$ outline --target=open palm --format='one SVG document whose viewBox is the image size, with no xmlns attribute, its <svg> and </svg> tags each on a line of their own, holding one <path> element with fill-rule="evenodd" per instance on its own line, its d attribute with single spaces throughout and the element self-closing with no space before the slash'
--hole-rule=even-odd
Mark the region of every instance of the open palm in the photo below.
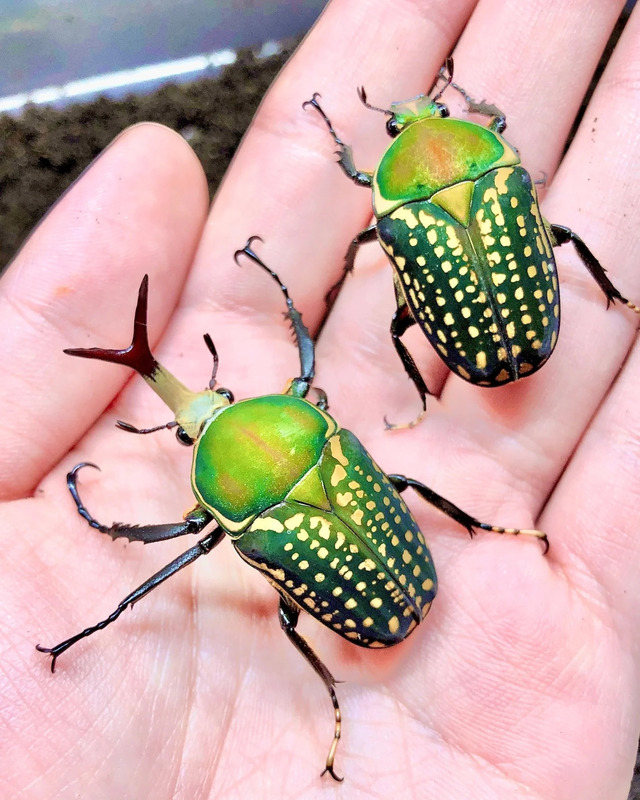
<svg viewBox="0 0 640 800">
<path fill-rule="evenodd" d="M 78 460 L 96 461 L 103 471 L 80 474 L 82 498 L 101 521 L 175 522 L 194 501 L 189 486 L 190 453 L 165 431 L 144 438 L 113 430 L 117 418 L 142 427 L 169 420 L 168 412 L 141 381 L 117 366 L 68 359 L 63 347 L 126 347 L 140 278 L 150 273 L 150 337 L 157 357 L 193 390 L 207 385 L 211 361 L 201 335 L 209 331 L 220 353 L 219 380 L 240 398 L 280 391 L 298 367 L 278 290 L 254 265 L 236 267 L 231 254 L 253 233 L 265 237 L 259 253 L 282 276 L 311 329 L 322 319 L 324 294 L 337 278 L 347 243 L 369 221 L 370 194 L 349 184 L 333 162 L 331 141 L 317 117 L 300 106 L 316 89 L 344 140 L 353 143 L 359 167 L 372 168 L 384 145 L 381 119 L 359 106 L 354 88 L 363 83 L 374 103 L 403 99 L 427 88 L 455 40 L 456 79 L 473 95 L 494 102 L 507 113 L 508 137 L 533 175 L 549 176 L 542 207 L 548 220 L 573 227 L 602 260 L 617 288 L 636 301 L 640 295 L 636 214 L 640 197 L 638 102 L 640 15 L 631 20 L 558 173 L 563 142 L 622 2 L 563 0 L 550 4 L 457 0 L 377 2 L 334 0 L 266 99 L 210 213 L 201 168 L 181 138 L 157 125 L 136 126 L 116 140 L 43 221 L 0 282 L 3 445 L 0 453 L 2 638 L 0 743 L 4 796 L 19 798 L 123 798 L 390 797 L 597 799 L 626 797 L 638 735 L 639 537 L 640 353 L 633 349 L 637 318 L 620 306 L 610 309 L 569 246 L 558 251 L 563 323 L 557 351 L 542 371 L 521 383 L 495 390 L 477 389 L 450 375 L 422 337 L 407 337 L 432 392 L 425 421 L 415 430 L 385 432 L 381 419 L 409 420 L 420 406 L 387 336 L 394 300 L 390 270 L 378 245 L 365 246 L 318 340 L 318 383 L 329 395 L 331 414 L 360 438 L 383 469 L 416 477 L 486 523 L 545 529 L 552 545 L 545 559 L 537 542 L 482 533 L 472 541 L 450 520 L 406 493 L 437 562 L 440 590 L 429 617 L 406 642 L 386 652 L 357 649 L 307 617 L 299 627 L 338 679 L 345 727 L 335 766 L 346 782 L 319 777 L 332 732 L 332 713 L 323 686 L 279 630 L 275 591 L 235 555 L 228 542 L 172 579 L 107 629 L 62 654 L 54 677 L 33 644 L 51 645 L 106 616 L 129 591 L 194 542 L 180 539 L 147 547 L 108 540 L 77 517 L 63 475 Z"/>
</svg>

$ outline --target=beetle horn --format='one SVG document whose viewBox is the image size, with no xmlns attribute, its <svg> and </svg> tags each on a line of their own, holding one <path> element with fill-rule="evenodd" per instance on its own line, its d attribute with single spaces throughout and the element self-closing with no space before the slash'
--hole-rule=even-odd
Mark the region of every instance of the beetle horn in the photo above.
<svg viewBox="0 0 640 800">
<path fill-rule="evenodd" d="M 145 275 L 140 286 L 135 314 L 133 334 L 131 345 L 127 349 L 117 350 L 98 348 L 70 348 L 64 350 L 65 354 L 84 358 L 100 360 L 128 366 L 141 374 L 144 378 L 151 378 L 161 368 L 151 353 L 148 341 L 147 330 L 148 284 L 148 275 Z"/>
<path fill-rule="evenodd" d="M 207 418 L 218 408 L 228 404 L 228 398 L 218 394 L 210 388 L 201 393 L 192 392 L 158 362 L 152 354 L 149 346 L 147 332 L 148 276 L 145 275 L 140 286 L 135 314 L 133 335 L 131 344 L 127 349 L 115 350 L 99 348 L 91 348 L 65 349 L 65 353 L 74 356 L 105 361 L 127 366 L 138 372 L 174 413 L 177 422 L 192 439 L 199 435 L 203 421 Z M 211 381 L 215 381 L 215 370 L 217 366 L 217 356 L 210 338 L 205 340 L 214 357 L 214 373 Z"/>
</svg>

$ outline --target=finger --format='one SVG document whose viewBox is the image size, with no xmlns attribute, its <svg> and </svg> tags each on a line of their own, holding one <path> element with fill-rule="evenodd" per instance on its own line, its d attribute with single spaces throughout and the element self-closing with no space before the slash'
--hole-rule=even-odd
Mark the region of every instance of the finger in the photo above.
<svg viewBox="0 0 640 800">
<path fill-rule="evenodd" d="M 199 308 L 206 302 L 210 310 L 264 308 L 263 280 L 245 270 L 239 275 L 229 256 L 251 235 L 260 234 L 265 240 L 264 259 L 277 268 L 302 307 L 307 323 L 313 327 L 325 310 L 319 302 L 340 273 L 346 245 L 370 215 L 370 194 L 349 185 L 335 163 L 335 147 L 317 115 L 300 107 L 316 90 L 324 93 L 346 139 L 361 141 L 357 131 L 370 129 L 369 117 L 357 99 L 356 88 L 362 84 L 376 88 L 383 98 L 392 94 L 391 89 L 414 93 L 432 80 L 440 62 L 455 40 L 475 3 L 471 0 L 438 0 L 425 6 L 406 0 L 386 5 L 368 0 L 333 0 L 266 97 L 220 189 L 207 226 L 194 273 L 184 300 Z M 385 139 L 381 130 L 355 155 L 365 169 L 374 163 L 376 151 Z M 210 264 L 217 264 L 214 277 Z"/>
<path fill-rule="evenodd" d="M 629 647 L 622 649 L 626 652 L 634 652 L 638 647 L 638 625 L 640 614 L 640 596 L 636 589 L 640 544 L 637 533 L 640 486 L 639 474 L 640 414 L 637 399 L 640 388 L 640 347 L 636 344 L 619 376 L 572 459 L 544 512 L 541 523 L 562 534 L 554 537 L 553 554 L 582 595 L 614 609 L 614 628 L 625 636 Z"/>
<path fill-rule="evenodd" d="M 570 245 L 555 250 L 560 282 L 562 328 L 555 353 L 541 371 L 521 383 L 485 393 L 451 379 L 441 397 L 448 412 L 458 415 L 483 443 L 495 441 L 494 454 L 503 460 L 512 479 L 530 487 L 533 508 L 541 506 L 623 363 L 637 330 L 637 316 L 617 303 L 607 310 L 604 296 Z M 636 268 L 640 251 L 636 238 L 630 235 L 624 209 L 634 208 L 640 193 L 637 117 L 638 94 L 633 77 L 640 63 L 637 44 L 640 16 L 634 14 L 589 106 L 582 124 L 543 204 L 543 212 L 551 221 L 567 225 L 581 234 L 609 271 L 609 278 L 632 299 L 640 295 L 640 276 Z"/>
<path fill-rule="evenodd" d="M 275 290 L 269 290 L 261 272 L 245 265 L 239 270 L 231 256 L 252 235 L 259 234 L 267 240 L 258 252 L 287 284 L 311 329 L 324 313 L 324 295 L 337 276 L 349 237 L 370 212 L 368 192 L 359 193 L 361 208 L 341 199 L 336 207 L 332 186 L 345 184 L 331 156 L 333 146 L 316 119 L 301 109 L 302 102 L 324 86 L 342 86 L 352 109 L 356 86 L 363 82 L 382 85 L 389 80 L 388 62 L 400 46 L 410 55 L 411 66 L 399 80 L 419 86 L 432 78 L 435 67 L 460 31 L 473 4 L 472 0 L 439 1 L 426 13 L 412 1 L 391 6 L 343 0 L 331 4 L 265 100 L 216 197 L 190 277 L 168 339 L 183 346 L 193 342 L 194 331 L 211 333 L 221 356 L 220 380 L 233 388 L 237 397 L 281 390 L 283 381 L 294 373 L 282 366 L 296 363 L 288 331 L 282 323 L 282 299 Z M 443 49 L 432 48 L 429 57 L 435 63 L 415 69 L 425 44 L 418 36 L 414 42 L 406 33 L 417 29 L 431 32 L 430 39 Z M 385 31 L 381 50 L 378 42 L 380 29 Z"/>
<path fill-rule="evenodd" d="M 550 180 L 561 157 L 566 138 L 573 124 L 587 89 L 616 22 L 625 5 L 624 0 L 590 2 L 585 17 L 585 4 L 579 0 L 565 0 L 551 4 L 535 3 L 508 4 L 497 0 L 483 0 L 478 6 L 455 50 L 455 79 L 476 99 L 486 99 L 501 108 L 507 115 L 506 139 L 518 147 L 525 166 L 537 180 L 543 170 Z"/>
<path fill-rule="evenodd" d="M 129 375 L 97 364 L 77 365 L 61 353 L 63 348 L 87 344 L 94 331 L 106 343 L 123 335 L 122 317 L 127 321 L 124 332 L 128 336 L 130 311 L 122 298 L 132 296 L 146 271 L 162 289 L 154 294 L 151 322 L 154 337 L 166 322 L 192 259 L 207 209 L 207 191 L 203 173 L 190 148 L 179 137 L 160 125 L 142 125 L 131 129 L 116 140 L 62 198 L 28 240 L 0 282 L 0 323 L 5 345 L 0 356 L 4 387 L 0 401 L 0 416 L 11 421 L 0 456 L 0 494 L 4 499 L 26 495 L 104 408 Z"/>
<path fill-rule="evenodd" d="M 579 569 L 583 563 L 635 625 L 638 612 L 638 593 L 627 593 L 637 561 L 638 470 L 637 461 L 640 424 L 637 411 L 640 359 L 634 315 L 617 307 L 605 312 L 601 297 L 574 259 L 567 260 L 563 273 L 568 279 L 563 296 L 565 330 L 557 351 L 549 365 L 554 374 L 540 376 L 555 386 L 555 413 L 562 415 L 555 425 L 555 437 L 563 437 L 565 428 L 573 428 L 575 415 L 591 415 L 603 395 L 607 394 L 545 512 L 545 519 L 556 520 L 561 512 L 571 521 L 564 528 L 557 558 Z M 635 237 L 630 233 L 625 209 L 633 208 L 640 193 L 637 125 L 639 49 L 640 15 L 634 12 L 585 117 L 585 121 L 559 177 L 567 170 L 589 164 L 588 174 L 579 173 L 577 180 L 581 214 L 572 214 L 587 229 L 595 251 L 606 253 L 611 267 L 609 274 L 616 284 L 640 295 L 640 277 L 637 266 L 640 250 Z M 625 147 L 619 152 L 620 133 L 624 132 Z M 547 398 L 551 397 L 550 386 L 543 386 Z"/>
<path fill-rule="evenodd" d="M 536 178 L 544 170 L 551 176 L 586 88 L 622 5 L 600 2 L 593 5 L 593 24 L 585 24 L 582 4 L 568 1 L 539 8 L 537 4 L 507 6 L 485 1 L 477 6 L 455 51 L 455 78 L 478 99 L 486 98 L 506 111 L 509 125 L 506 137 L 521 150 L 525 164 Z M 356 319 L 363 330 L 363 349 L 370 353 L 371 327 L 376 326 L 379 312 L 390 307 L 378 292 L 388 295 L 391 283 L 378 276 L 377 269 L 383 269 L 388 262 L 378 246 L 369 245 L 360 249 L 356 271 L 361 270 L 361 280 L 353 279 L 344 286 L 351 293 L 346 300 L 341 320 L 351 315 L 356 299 L 361 312 Z M 434 352 L 419 336 L 408 334 L 408 341 L 414 343 L 413 353 L 430 390 L 438 395 L 449 372 Z M 388 346 L 375 361 L 385 373 L 395 364 L 394 374 L 404 375 L 392 348 Z M 444 99 L 461 111 L 454 92 L 449 91 Z M 393 99 L 401 99 L 400 87 L 395 87 Z M 412 418 L 416 412 L 407 407 L 406 419 Z M 411 392 L 408 382 L 401 378 L 401 383 Z M 383 339 L 389 342 L 386 332 L 380 329 Z M 351 340 L 357 349 L 358 338 Z M 562 79 L 570 72 L 571 80 Z"/>
<path fill-rule="evenodd" d="M 556 477 L 568 455 L 567 437 L 560 438 L 560 447 L 555 449 L 557 428 L 547 434 L 546 422 L 554 417 L 558 396 L 550 406 L 547 397 L 540 399 L 533 397 L 535 381 L 540 376 L 533 376 L 520 384 L 502 389 L 488 391 L 469 386 L 457 378 L 452 378 L 444 396 L 447 421 L 441 430 L 455 428 L 453 422 L 464 425 L 464 433 L 457 440 L 466 450 L 472 440 L 486 454 L 483 465 L 470 465 L 467 474 L 472 484 L 480 476 L 491 470 L 497 492 L 524 499 L 533 509 L 538 508 L 552 485 L 553 476 L 546 482 L 538 480 L 540 470 L 548 470 L 552 458 Z M 376 311 L 375 291 L 364 291 L 360 285 L 357 291 L 347 283 L 322 340 L 321 357 L 346 349 L 340 343 L 348 340 L 352 348 L 347 354 L 350 376 L 355 374 L 364 394 L 373 400 L 364 407 L 360 406 L 354 414 L 373 423 L 373 417 L 389 411 L 389 396 L 394 379 L 402 372 L 392 348 L 388 346 L 377 351 L 371 345 L 372 337 L 357 337 L 359 329 L 369 333 Z M 367 360 L 376 365 L 370 383 L 362 372 L 362 365 Z M 403 398 L 411 395 L 412 389 L 405 378 L 398 383 Z M 458 458 L 458 450 L 446 436 L 445 451 Z M 547 372 L 558 355 L 538 375 L 547 375 L 548 383 L 553 384 Z M 375 406 L 379 394 L 384 396 L 385 407 Z M 432 373 L 423 371 L 432 390 Z M 386 375 L 388 380 L 380 391 L 380 378 Z M 603 107 L 602 113 L 610 119 L 613 108 L 609 111 Z M 544 437 L 541 442 L 534 437 L 539 429 Z M 569 407 L 570 399 L 566 394 L 561 398 Z M 558 425 L 566 425 L 566 415 Z M 430 400 L 430 409 L 438 406 Z M 347 424 L 357 424 L 347 417 Z M 350 336 L 343 335 L 348 326 Z M 626 157 L 620 153 L 621 162 Z"/>
</svg>

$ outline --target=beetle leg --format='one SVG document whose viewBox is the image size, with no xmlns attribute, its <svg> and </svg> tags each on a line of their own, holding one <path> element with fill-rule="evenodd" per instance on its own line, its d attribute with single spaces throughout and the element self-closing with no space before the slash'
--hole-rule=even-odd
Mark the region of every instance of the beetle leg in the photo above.
<svg viewBox="0 0 640 800">
<path fill-rule="evenodd" d="M 213 518 L 211 514 L 202 507 L 197 506 L 185 515 L 182 522 L 167 524 L 145 525 L 141 526 L 122 523 L 115 523 L 110 526 L 104 525 L 95 519 L 86 508 L 80 498 L 77 487 L 77 472 L 87 465 L 99 469 L 96 465 L 89 462 L 82 462 L 74 467 L 67 475 L 67 485 L 74 501 L 78 512 L 88 523 L 93 528 L 109 535 L 113 540 L 123 537 L 131 541 L 140 541 L 146 544 L 165 540 L 188 534 L 199 534 Z"/>
<path fill-rule="evenodd" d="M 335 302 L 345 280 L 348 274 L 353 271 L 356 254 L 360 245 L 373 241 L 377 238 L 377 227 L 375 223 L 363 230 L 352 240 L 345 256 L 343 271 L 339 279 L 328 291 L 325 296 L 325 302 L 326 306 L 325 315 L 321 321 L 319 331 L 323 327 L 329 313 Z"/>
<path fill-rule="evenodd" d="M 541 178 L 535 180 L 534 183 L 535 185 L 543 187 L 543 188 L 546 187 L 548 177 L 547 173 L 543 170 L 540 171 L 541 174 Z"/>
<path fill-rule="evenodd" d="M 41 652 L 52 655 L 51 671 L 54 672 L 57 658 L 79 640 L 103 629 L 116 620 L 124 610 L 133 605 L 172 575 L 194 561 L 201 556 L 208 554 L 225 536 L 225 532 L 218 527 L 205 536 L 193 547 L 182 554 L 156 573 L 121 601 L 115 610 L 105 619 L 93 626 L 89 627 L 51 648 L 45 648 L 38 644 L 35 648 Z"/>
<path fill-rule="evenodd" d="M 316 91 L 310 100 L 306 101 L 302 104 L 304 110 L 308 105 L 316 109 L 323 119 L 335 143 L 339 148 L 336 153 L 339 157 L 338 162 L 346 176 L 356 183 L 357 185 L 371 187 L 373 180 L 373 173 L 358 170 L 355 165 L 354 161 L 352 148 L 341 140 L 337 135 L 330 120 L 316 99 L 320 96 Z"/>
<path fill-rule="evenodd" d="M 472 538 L 475 533 L 475 529 L 479 529 L 500 534 L 532 536 L 541 540 L 544 548 L 544 554 L 548 553 L 549 545 L 548 537 L 544 532 L 532 529 L 505 528 L 481 522 L 468 514 L 449 501 L 420 482 L 399 474 L 391 474 L 387 476 L 396 489 L 400 493 L 409 487 L 413 488 L 423 499 L 447 515 L 466 529 Z"/>
<path fill-rule="evenodd" d="M 353 155 L 352 147 L 338 142 L 341 148 L 335 154 L 339 156 L 338 163 L 341 168 L 347 177 L 353 181 L 357 186 L 371 187 L 373 184 L 373 172 L 361 171 L 356 168 Z"/>
<path fill-rule="evenodd" d="M 299 352 L 301 375 L 292 381 L 289 393 L 297 397 L 305 397 L 309 389 L 315 373 L 315 352 L 314 343 L 307 328 L 302 319 L 301 313 L 295 307 L 286 287 L 275 272 L 262 261 L 253 250 L 251 246 L 253 241 L 261 238 L 257 236 L 251 236 L 243 248 L 235 252 L 234 256 L 236 263 L 239 255 L 244 254 L 269 274 L 278 283 L 285 298 L 288 310 L 285 316 L 291 323 L 296 344 Z"/>
<path fill-rule="evenodd" d="M 435 102 L 440 99 L 444 91 L 453 81 L 454 61 L 451 55 L 446 57 L 446 58 L 427 94 L 433 98 L 431 99 Z M 436 92 L 440 81 L 444 82 L 443 87 Z"/>
<path fill-rule="evenodd" d="M 336 683 L 335 679 L 302 636 L 295 630 L 299 616 L 299 609 L 294 606 L 281 596 L 279 607 L 279 620 L 282 629 L 296 648 L 312 667 L 322 680 L 328 691 L 333 704 L 335 720 L 333 740 L 326 761 L 326 765 L 321 775 L 327 772 L 337 781 L 341 782 L 344 779 L 336 774 L 333 766 L 336 752 L 341 733 L 341 713 L 334 687 Z"/>
<path fill-rule="evenodd" d="M 496 106 L 483 100 L 479 101 L 474 100 L 462 87 L 454 82 L 448 84 L 461 94 L 467 105 L 467 109 L 468 113 L 473 113 L 488 117 L 490 120 L 487 127 L 500 135 L 505 131 L 507 126 L 505 114 Z"/>
<path fill-rule="evenodd" d="M 402 293 L 394 280 L 394 285 L 396 289 L 396 298 L 398 307 L 392 319 L 390 329 L 392 341 L 407 374 L 419 393 L 422 403 L 422 409 L 418 416 L 410 422 L 405 424 L 392 424 L 384 416 L 384 423 L 387 430 L 391 430 L 415 427 L 422 419 L 426 410 L 426 396 L 430 393 L 421 375 L 418 370 L 414 360 L 408 350 L 402 342 L 400 337 L 411 327 L 416 324 L 416 320 L 411 313 Z"/>
<path fill-rule="evenodd" d="M 323 389 L 314 386 L 312 389 L 316 395 L 317 399 L 315 404 L 320 410 L 325 411 L 329 411 L 329 405 L 328 398 L 326 393 Z"/>
<path fill-rule="evenodd" d="M 560 246 L 570 241 L 572 242 L 582 262 L 595 280 L 607 298 L 607 306 L 616 300 L 622 303 L 640 316 L 640 307 L 621 295 L 606 275 L 606 271 L 581 238 L 570 229 L 564 226 L 546 223 L 545 224 L 550 233 L 553 246 Z"/>
</svg>

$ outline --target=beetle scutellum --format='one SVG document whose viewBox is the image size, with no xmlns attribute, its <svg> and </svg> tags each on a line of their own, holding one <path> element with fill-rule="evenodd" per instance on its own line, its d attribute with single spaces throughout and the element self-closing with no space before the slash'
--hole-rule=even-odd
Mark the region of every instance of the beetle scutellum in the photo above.
<svg viewBox="0 0 640 800">
<path fill-rule="evenodd" d="M 158 525 L 100 524 L 81 502 L 76 485 L 78 471 L 87 464 L 78 464 L 66 478 L 79 514 L 94 528 L 115 538 L 150 543 L 202 532 L 209 523 L 214 528 L 194 545 L 128 595 L 106 619 L 50 648 L 37 646 L 38 650 L 52 655 L 52 672 L 60 654 L 80 640 L 116 621 L 120 614 L 176 572 L 212 550 L 228 534 L 241 558 L 261 572 L 280 594 L 279 621 L 286 635 L 322 679 L 334 704 L 334 734 L 324 768 L 338 781 L 333 765 L 341 730 L 341 717 L 332 674 L 295 629 L 301 609 L 349 641 L 368 648 L 387 648 L 405 639 L 425 617 L 437 590 L 436 574 L 425 539 L 400 495 L 408 486 L 474 535 L 474 529 L 538 537 L 548 549 L 547 537 L 541 531 L 508 529 L 481 523 L 418 481 L 399 475 L 384 475 L 358 440 L 327 413 L 326 396 L 319 389 L 317 405 L 307 399 L 314 374 L 314 346 L 309 333 L 279 278 L 252 252 L 250 239 L 242 252 L 266 270 L 280 286 L 285 298 L 301 362 L 300 375 L 289 382 L 284 393 L 235 402 L 229 390 L 215 387 L 217 355 L 211 338 L 204 338 L 214 358 L 213 376 L 205 392 L 191 392 L 154 359 L 147 341 L 147 277 L 140 286 L 132 343 L 126 350 L 84 349 L 66 350 L 71 355 L 119 363 L 135 369 L 174 412 L 175 420 L 162 427 L 176 428 L 180 442 L 194 446 L 191 484 L 198 503 L 179 523 Z M 119 422 L 129 432 L 148 433 L 161 428 L 140 429 Z"/>
<path fill-rule="evenodd" d="M 534 182 L 522 166 L 517 151 L 501 136 L 507 126 L 504 114 L 492 104 L 474 102 L 462 88 L 452 82 L 453 62 L 449 57 L 439 76 L 446 78 L 444 88 L 434 94 L 438 79 L 431 92 L 381 110 L 369 104 L 363 88 L 358 91 L 364 106 L 388 115 L 387 130 L 393 139 L 373 174 L 356 169 L 351 148 L 340 139 L 314 96 L 302 106 L 312 105 L 322 116 L 337 146 L 340 167 L 355 184 L 372 188 L 375 222 L 356 236 L 347 251 L 343 275 L 328 295 L 329 303 L 352 268 L 359 245 L 377 238 L 392 264 L 397 307 L 389 329 L 396 351 L 422 399 L 422 412 L 412 425 L 420 420 L 426 408 L 428 388 L 400 337 L 417 323 L 444 362 L 457 375 L 478 386 L 497 387 L 534 373 L 546 362 L 556 345 L 560 320 L 557 272 L 552 248 L 572 241 L 580 258 L 606 296 L 608 304 L 618 300 L 640 315 L 640 308 L 621 295 L 580 237 L 567 227 L 549 223 L 541 216 Z M 447 85 L 462 93 L 469 111 L 490 117 L 489 127 L 450 117 L 448 108 L 439 100 Z"/>
</svg>

